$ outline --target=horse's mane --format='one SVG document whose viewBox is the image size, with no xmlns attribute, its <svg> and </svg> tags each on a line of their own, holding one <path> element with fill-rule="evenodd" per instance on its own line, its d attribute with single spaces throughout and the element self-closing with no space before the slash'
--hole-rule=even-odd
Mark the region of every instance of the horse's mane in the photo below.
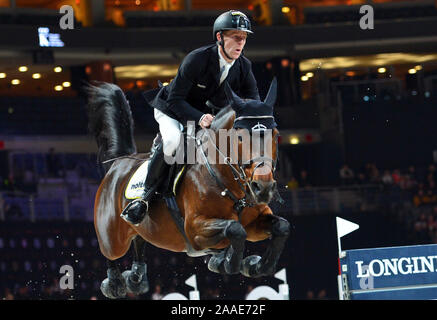
<svg viewBox="0 0 437 320">
<path fill-rule="evenodd" d="M 227 106 L 219 111 L 215 117 L 214 120 L 211 125 L 211 129 L 216 132 L 220 129 L 231 129 L 233 124 L 233 121 L 235 117 L 235 113 L 231 106 Z"/>
</svg>

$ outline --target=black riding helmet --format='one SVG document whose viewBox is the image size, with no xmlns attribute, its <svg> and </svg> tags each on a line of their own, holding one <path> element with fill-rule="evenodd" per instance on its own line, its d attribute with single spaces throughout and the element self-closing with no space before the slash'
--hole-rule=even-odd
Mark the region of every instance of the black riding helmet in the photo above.
<svg viewBox="0 0 437 320">
<path fill-rule="evenodd" d="M 222 39 L 218 45 L 222 46 L 223 51 L 228 58 L 231 59 L 225 51 L 224 48 L 224 43 L 223 38 L 222 31 L 231 30 L 235 30 L 244 31 L 248 33 L 254 33 L 251 29 L 251 25 L 250 21 L 246 15 L 239 11 L 231 10 L 224 13 L 217 17 L 214 23 L 213 30 L 213 38 L 216 42 L 216 33 L 220 31 L 221 39 Z"/>
</svg>

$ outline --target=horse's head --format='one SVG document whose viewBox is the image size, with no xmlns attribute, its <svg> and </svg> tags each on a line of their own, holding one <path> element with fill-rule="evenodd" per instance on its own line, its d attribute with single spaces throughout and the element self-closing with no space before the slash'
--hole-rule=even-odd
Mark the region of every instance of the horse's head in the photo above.
<svg viewBox="0 0 437 320">
<path fill-rule="evenodd" d="M 276 182 L 273 174 L 275 170 L 278 148 L 277 144 L 279 132 L 276 128 L 276 124 L 273 115 L 273 107 L 275 103 L 277 94 L 277 82 L 275 77 L 271 84 L 267 95 L 264 101 L 254 100 L 249 99 L 245 100 L 236 95 L 227 84 L 225 88 L 226 93 L 230 101 L 230 105 L 235 112 L 235 117 L 233 124 L 237 138 L 233 141 L 238 141 L 230 148 L 238 148 L 238 162 L 248 178 L 248 183 L 247 187 L 257 203 L 269 203 L 272 199 L 276 190 Z"/>
</svg>

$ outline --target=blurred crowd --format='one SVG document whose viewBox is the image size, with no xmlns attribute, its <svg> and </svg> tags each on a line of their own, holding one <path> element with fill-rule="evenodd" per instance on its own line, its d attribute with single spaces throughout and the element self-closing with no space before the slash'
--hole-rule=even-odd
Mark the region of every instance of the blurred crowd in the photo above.
<svg viewBox="0 0 437 320">
<path fill-rule="evenodd" d="M 397 168 L 390 170 L 386 169 L 380 170 L 374 164 L 368 163 L 363 169 L 356 172 L 346 164 L 339 170 L 339 175 L 343 186 L 358 184 L 377 184 L 381 186 L 384 193 L 389 194 L 397 194 L 400 201 L 391 207 L 395 214 L 402 218 L 407 227 L 410 232 L 411 239 L 415 244 L 437 243 L 437 191 L 436 186 L 437 172 L 435 164 L 430 164 L 424 167 L 410 166 L 404 170 Z"/>
<path fill-rule="evenodd" d="M 402 190 L 408 190 L 417 193 L 419 190 L 426 191 L 435 189 L 436 169 L 434 164 L 431 164 L 427 167 L 416 168 L 415 166 L 410 166 L 404 170 L 398 168 L 392 169 L 380 169 L 373 163 L 367 163 L 361 170 L 354 170 L 345 164 L 339 169 L 339 178 L 341 182 L 341 185 L 366 184 L 379 184 L 388 188 L 398 188 Z"/>
<path fill-rule="evenodd" d="M 66 183 L 73 183 L 81 179 L 89 181 L 100 181 L 99 172 L 96 163 L 96 155 L 91 153 L 90 154 L 76 153 L 65 153 L 59 152 L 52 147 L 46 153 L 18 153 L 12 154 L 10 167 L 7 173 L 0 174 L 0 191 L 22 193 L 31 193 L 35 194 L 38 190 L 38 184 L 42 181 L 63 181 Z"/>
<path fill-rule="evenodd" d="M 425 168 L 422 167 L 418 169 L 414 166 L 410 166 L 404 170 L 398 169 L 380 169 L 373 163 L 367 163 L 363 168 L 357 169 L 351 168 L 348 164 L 344 164 L 339 170 L 338 175 L 338 185 L 344 186 L 374 184 L 378 184 L 388 188 L 398 188 L 402 190 L 408 190 L 416 193 L 421 189 L 424 193 L 428 193 L 430 189 L 435 191 L 436 169 L 434 163 Z M 300 188 L 317 187 L 307 170 L 302 170 L 295 176 L 291 176 L 288 180 L 287 184 L 287 189 L 291 190 Z"/>
<path fill-rule="evenodd" d="M 437 243 L 437 190 L 436 186 L 437 174 L 436 165 L 432 163 L 427 166 L 417 167 L 412 165 L 405 169 L 393 168 L 394 169 L 379 168 L 373 163 L 367 163 L 361 168 L 353 168 L 346 163 L 338 170 L 338 179 L 340 187 L 346 187 L 369 185 L 375 185 L 380 187 L 382 194 L 387 195 L 388 203 L 386 210 L 397 211 L 393 213 L 403 219 L 411 234 L 412 240 L 418 243 Z M 310 176 L 306 170 L 302 170 L 296 177 L 292 176 L 287 183 L 287 190 L 295 190 L 301 188 L 318 187 L 311 180 Z"/>
</svg>

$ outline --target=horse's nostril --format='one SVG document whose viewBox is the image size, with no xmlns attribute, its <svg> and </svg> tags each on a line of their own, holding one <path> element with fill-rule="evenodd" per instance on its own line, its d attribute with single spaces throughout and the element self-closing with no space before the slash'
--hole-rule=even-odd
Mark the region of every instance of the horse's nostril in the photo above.
<svg viewBox="0 0 437 320">
<path fill-rule="evenodd" d="M 252 187 L 255 192 L 259 192 L 261 188 L 259 183 L 255 181 L 252 181 Z"/>
</svg>

